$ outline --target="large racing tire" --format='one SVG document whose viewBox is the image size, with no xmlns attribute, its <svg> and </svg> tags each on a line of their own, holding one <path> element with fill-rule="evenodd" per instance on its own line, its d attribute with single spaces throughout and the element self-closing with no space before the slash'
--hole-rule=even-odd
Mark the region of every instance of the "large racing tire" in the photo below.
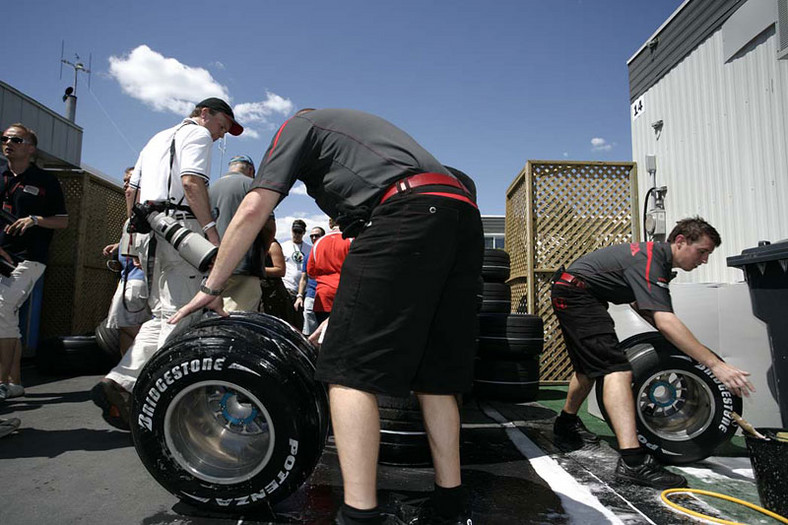
<svg viewBox="0 0 788 525">
<path fill-rule="evenodd" d="M 480 358 L 520 359 L 541 354 L 544 340 L 543 321 L 539 316 L 527 314 L 487 313 L 481 313 L 477 315 L 479 321 L 478 354 Z"/>
<path fill-rule="evenodd" d="M 647 450 L 664 464 L 686 464 L 706 458 L 721 444 L 729 440 L 738 429 L 731 417 L 731 411 L 742 414 L 742 401 L 714 376 L 710 369 L 688 357 L 669 342 L 659 332 L 648 332 L 631 337 L 619 344 L 624 348 L 633 371 L 633 393 L 635 402 L 638 439 Z M 604 380 L 600 379 L 596 385 L 597 401 L 604 417 L 608 420 L 603 401 Z"/>
<path fill-rule="evenodd" d="M 516 360 L 476 359 L 473 392 L 478 399 L 511 402 L 517 403 L 534 401 L 538 398 L 540 365 L 538 356 Z"/>
<path fill-rule="evenodd" d="M 511 292 L 509 287 L 506 283 L 490 282 L 483 282 L 483 295 L 482 306 L 479 312 L 486 313 L 509 313 L 511 310 Z"/>
<path fill-rule="evenodd" d="M 486 282 L 497 282 L 504 283 L 509 279 L 510 273 L 510 258 L 508 253 L 500 249 L 486 248 L 484 252 L 482 271 L 482 276 Z"/>
<path fill-rule="evenodd" d="M 224 512 L 245 512 L 254 507 L 268 508 L 295 492 L 312 472 L 323 450 L 328 430 L 328 405 L 325 388 L 313 379 L 315 351 L 302 335 L 278 319 L 262 314 L 234 314 L 228 318 L 208 318 L 170 339 L 146 364 L 135 385 L 131 414 L 131 429 L 136 449 L 145 467 L 162 486 L 183 501 L 194 506 Z"/>
<path fill-rule="evenodd" d="M 427 434 L 423 422 L 421 410 L 417 396 L 412 393 L 406 398 L 400 398 L 382 395 L 377 395 L 380 414 L 380 437 L 379 464 L 417 467 L 428 466 L 432 464 Z"/>
</svg>

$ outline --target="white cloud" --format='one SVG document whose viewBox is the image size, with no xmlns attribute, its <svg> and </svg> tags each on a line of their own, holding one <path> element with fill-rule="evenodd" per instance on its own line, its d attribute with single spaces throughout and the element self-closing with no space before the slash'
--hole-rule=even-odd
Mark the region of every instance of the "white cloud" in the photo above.
<svg viewBox="0 0 788 525">
<path fill-rule="evenodd" d="M 304 195 L 304 196 L 308 195 L 306 187 L 304 183 L 302 182 L 297 182 L 292 188 L 290 192 L 290 195 Z"/>
<path fill-rule="evenodd" d="M 568 158 L 569 157 L 569 153 L 567 152 L 563 152 L 562 156 L 565 158 Z"/>
<path fill-rule="evenodd" d="M 110 56 L 109 76 L 119 83 L 124 93 L 140 101 L 158 111 L 169 111 L 182 116 L 189 114 L 198 102 L 209 97 L 218 97 L 230 102 L 231 98 L 226 87 L 217 82 L 208 70 L 183 64 L 176 59 L 166 57 L 145 45 L 140 45 L 127 55 L 119 57 Z M 234 106 L 235 117 L 245 128 L 242 138 L 260 139 L 259 127 L 272 128 L 281 118 L 293 112 L 295 106 L 291 100 L 270 92 L 266 92 L 266 99 L 262 101 L 241 103 Z M 209 65 L 223 71 L 224 66 L 220 61 L 215 61 Z"/>
<path fill-rule="evenodd" d="M 144 45 L 140 45 L 125 56 L 119 57 L 113 56 L 109 58 L 111 76 L 116 79 L 125 93 L 158 111 L 169 111 L 181 115 L 187 115 L 193 108 L 196 103 L 208 97 L 218 97 L 230 101 L 228 90 L 216 81 L 206 69 L 185 65 L 173 58 L 168 58 Z"/>
<path fill-rule="evenodd" d="M 595 137 L 591 139 L 592 151 L 609 151 L 613 148 L 614 144 L 608 143 L 605 138 Z"/>
<path fill-rule="evenodd" d="M 284 116 L 289 115 L 293 110 L 295 106 L 290 100 L 271 92 L 266 92 L 266 100 L 258 102 L 250 102 L 238 104 L 234 107 L 234 112 L 236 119 L 244 125 L 246 130 L 241 137 L 248 136 L 252 138 L 259 138 L 259 133 L 249 126 L 261 125 L 265 128 L 269 128 L 278 123 L 279 115 Z M 276 122 L 271 121 L 276 116 Z"/>
</svg>

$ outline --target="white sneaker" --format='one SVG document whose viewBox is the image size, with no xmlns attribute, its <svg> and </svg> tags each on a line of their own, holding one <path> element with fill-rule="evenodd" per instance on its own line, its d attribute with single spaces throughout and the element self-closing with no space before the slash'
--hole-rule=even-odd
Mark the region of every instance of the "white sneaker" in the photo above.
<svg viewBox="0 0 788 525">
<path fill-rule="evenodd" d="M 0 384 L 0 399 L 8 399 L 20 397 L 24 396 L 25 392 L 24 388 L 20 385 L 9 383 L 7 384 Z"/>
</svg>

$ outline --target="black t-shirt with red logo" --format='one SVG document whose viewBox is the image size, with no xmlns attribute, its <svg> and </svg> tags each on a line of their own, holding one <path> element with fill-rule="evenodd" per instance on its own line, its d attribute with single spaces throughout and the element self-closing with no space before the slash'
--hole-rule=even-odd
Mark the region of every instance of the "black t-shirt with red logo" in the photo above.
<svg viewBox="0 0 788 525">
<path fill-rule="evenodd" d="M 64 196 L 60 184 L 54 175 L 44 171 L 31 163 L 27 170 L 16 176 L 8 169 L 0 176 L 0 197 L 4 210 L 19 218 L 35 215 L 40 217 L 67 216 Z M 7 225 L 4 221 L 0 230 L 0 245 L 7 252 L 22 258 L 46 264 L 48 256 L 49 245 L 55 230 L 34 226 L 30 227 L 23 235 L 8 235 L 4 230 Z"/>
<path fill-rule="evenodd" d="M 636 301 L 641 310 L 673 312 L 673 308 L 668 286 L 674 275 L 672 271 L 672 253 L 670 244 L 663 242 L 640 242 L 606 247 L 583 256 L 571 264 L 567 272 L 582 279 L 586 283 L 588 291 L 598 298 L 616 304 L 624 304 Z"/>
</svg>

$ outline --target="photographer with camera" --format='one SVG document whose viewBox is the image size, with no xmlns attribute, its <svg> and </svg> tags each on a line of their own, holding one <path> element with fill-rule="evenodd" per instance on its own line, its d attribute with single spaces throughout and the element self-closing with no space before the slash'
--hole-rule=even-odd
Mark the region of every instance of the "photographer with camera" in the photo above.
<svg viewBox="0 0 788 525">
<path fill-rule="evenodd" d="M 0 182 L 0 197 L 2 201 L 2 219 L 0 223 L 0 255 L 6 269 L 0 277 L 0 400 L 23 396 L 25 391 L 21 384 L 20 367 L 22 347 L 18 311 L 45 270 L 53 230 L 67 228 L 68 220 L 63 192 L 55 176 L 42 170 L 32 162 L 37 146 L 37 136 L 32 130 L 19 123 L 14 123 L 2 133 L 2 151 L 8 162 L 8 167 L 3 173 Z"/>
<path fill-rule="evenodd" d="M 243 132 L 243 127 L 235 121 L 233 111 L 225 101 L 217 98 L 208 98 L 197 104 L 191 114 L 178 125 L 160 132 L 152 137 L 139 155 L 129 184 L 135 198 L 126 200 L 132 207 L 129 212 L 137 250 L 149 284 L 148 302 L 153 318 L 143 324 L 132 346 L 113 370 L 92 389 L 93 402 L 102 409 L 102 417 L 112 426 L 128 431 L 130 395 L 137 377 L 147 360 L 158 350 L 176 326 L 168 324 L 168 320 L 200 290 L 203 274 L 212 260 L 212 252 L 203 248 L 207 241 L 217 247 L 219 243 L 219 235 L 211 215 L 207 185 L 210 177 L 212 143 L 228 133 L 237 136 Z M 182 321 L 190 324 L 194 316 Z"/>
</svg>

